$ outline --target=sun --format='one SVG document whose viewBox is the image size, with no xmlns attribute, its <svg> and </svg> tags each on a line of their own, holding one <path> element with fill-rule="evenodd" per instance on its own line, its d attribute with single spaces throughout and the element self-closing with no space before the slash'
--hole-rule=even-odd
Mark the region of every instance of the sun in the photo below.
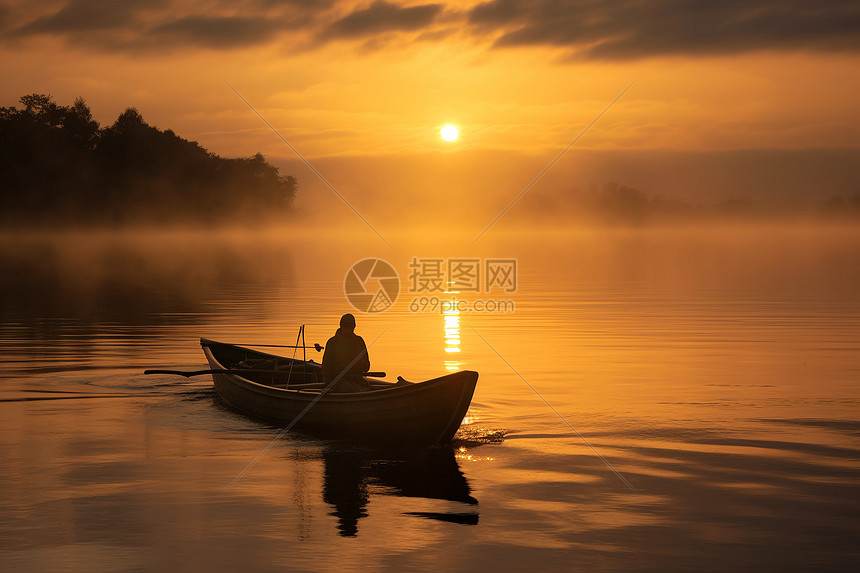
<svg viewBox="0 0 860 573">
<path fill-rule="evenodd" d="M 452 142 L 457 139 L 458 135 L 458 130 L 454 125 L 447 124 L 441 129 L 440 134 L 442 139 L 448 142 Z"/>
</svg>

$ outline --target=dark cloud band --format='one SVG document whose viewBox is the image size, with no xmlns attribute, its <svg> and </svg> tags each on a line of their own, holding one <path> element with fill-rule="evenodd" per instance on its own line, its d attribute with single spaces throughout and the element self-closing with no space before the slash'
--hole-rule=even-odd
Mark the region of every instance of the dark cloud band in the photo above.
<svg viewBox="0 0 860 573">
<path fill-rule="evenodd" d="M 112 30 L 135 25 L 143 12 L 169 8 L 169 0 L 125 0 L 121 2 L 107 2 L 103 0 L 71 0 L 55 12 L 41 16 L 19 27 L 19 34 L 26 35 L 44 33 L 62 34 L 67 33 L 81 33 L 96 30 Z"/>
<path fill-rule="evenodd" d="M 494 0 L 474 7 L 468 16 L 470 24 L 482 33 L 496 35 L 494 47 L 551 46 L 569 47 L 579 57 L 597 59 L 636 59 L 650 56 L 720 54 L 767 50 L 857 51 L 860 47 L 860 4 L 853 0 L 718 0 L 571 0 L 566 2 L 555 0 Z"/>
<path fill-rule="evenodd" d="M 279 23 L 264 18 L 256 17 L 249 18 L 239 17 L 214 17 L 192 16 L 169 22 L 151 29 L 151 35 L 157 39 L 162 39 L 170 43 L 197 45 L 203 47 L 220 49 L 234 47 L 251 46 L 268 42 L 279 33 Z"/>
<path fill-rule="evenodd" d="M 366 8 L 357 10 L 331 24 L 320 36 L 325 39 L 343 38 L 341 39 L 363 38 L 376 34 L 385 33 L 393 31 L 415 31 L 427 28 L 433 21 L 443 8 L 442 4 L 429 4 L 406 7 L 401 7 L 383 0 L 379 0 Z"/>
<path fill-rule="evenodd" d="M 384 0 L 365 3 L 342 0 L 247 0 L 239 10 L 233 2 L 206 3 L 196 7 L 174 0 L 68 0 L 59 8 L 52 2 L 33 0 L 26 11 L 3 8 L 4 0 L 0 0 L 0 41 L 15 41 L 34 36 L 55 36 L 95 50 L 154 50 L 180 48 L 228 49 L 268 44 L 286 38 L 301 38 L 314 46 L 334 41 L 357 41 L 384 50 L 386 41 L 366 43 L 395 34 L 410 34 L 425 41 L 444 41 L 454 29 L 480 43 L 489 40 L 495 49 L 551 45 L 569 51 L 573 58 L 627 60 L 670 55 L 722 55 L 762 50 L 860 51 L 860 4 L 855 0 L 491 0 L 466 11 L 443 3 L 405 4 Z"/>
</svg>

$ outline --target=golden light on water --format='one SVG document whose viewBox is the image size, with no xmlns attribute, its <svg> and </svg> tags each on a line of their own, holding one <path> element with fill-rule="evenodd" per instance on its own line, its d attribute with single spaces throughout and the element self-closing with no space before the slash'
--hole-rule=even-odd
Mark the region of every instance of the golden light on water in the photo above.
<svg viewBox="0 0 860 573">
<path fill-rule="evenodd" d="M 443 307 L 444 332 L 445 334 L 444 338 L 445 344 L 444 348 L 445 352 L 451 354 L 461 352 L 460 345 L 461 341 L 460 334 L 460 313 L 459 309 L 455 304 L 449 307 Z M 447 371 L 458 371 L 462 363 L 454 360 L 445 360 L 445 367 Z"/>
<path fill-rule="evenodd" d="M 494 457 L 490 456 L 476 456 L 472 454 L 465 447 L 461 447 L 457 449 L 455 456 L 458 460 L 471 461 L 494 461 Z"/>
<path fill-rule="evenodd" d="M 451 124 L 447 124 L 441 129 L 440 134 L 444 141 L 451 142 L 455 141 L 458 137 L 459 133 L 457 128 Z"/>
</svg>

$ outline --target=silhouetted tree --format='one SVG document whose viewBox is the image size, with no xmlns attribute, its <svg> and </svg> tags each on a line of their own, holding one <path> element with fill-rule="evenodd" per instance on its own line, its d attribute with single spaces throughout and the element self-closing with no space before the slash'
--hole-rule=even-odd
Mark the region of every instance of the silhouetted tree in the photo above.
<svg viewBox="0 0 860 573">
<path fill-rule="evenodd" d="M 30 94 L 19 99 L 23 109 L 0 107 L 0 216 L 5 221 L 34 222 L 72 219 L 79 222 L 123 222 L 133 220 L 153 220 L 190 219 L 207 222 L 246 217 L 262 218 L 285 212 L 293 200 L 297 185 L 294 177 L 284 176 L 259 153 L 249 158 L 225 159 L 209 152 L 196 142 L 183 139 L 170 130 L 162 131 L 148 124 L 136 108 L 127 108 L 110 127 L 100 128 L 83 98 L 77 98 L 71 106 L 58 106 L 47 94 Z"/>
</svg>

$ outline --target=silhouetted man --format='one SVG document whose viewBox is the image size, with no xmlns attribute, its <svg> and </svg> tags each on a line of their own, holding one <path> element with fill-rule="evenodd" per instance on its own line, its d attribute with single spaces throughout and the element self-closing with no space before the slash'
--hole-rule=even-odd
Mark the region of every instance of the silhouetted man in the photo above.
<svg viewBox="0 0 860 573">
<path fill-rule="evenodd" d="M 353 314 L 344 314 L 340 320 L 340 327 L 328 341 L 326 345 L 322 363 L 325 380 L 329 383 L 343 373 L 332 392 L 356 392 L 369 390 L 369 385 L 361 375 L 369 370 L 370 364 L 366 344 L 362 338 L 354 333 L 356 323 Z"/>
</svg>

